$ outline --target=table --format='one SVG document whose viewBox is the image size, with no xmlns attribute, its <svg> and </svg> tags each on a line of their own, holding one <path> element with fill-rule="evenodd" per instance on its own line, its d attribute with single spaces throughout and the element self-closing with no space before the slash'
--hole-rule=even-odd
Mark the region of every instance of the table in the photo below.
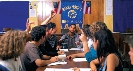
<svg viewBox="0 0 133 71">
<path fill-rule="evenodd" d="M 87 61 L 81 62 L 75 62 L 72 60 L 67 60 L 65 61 L 69 63 L 62 65 L 48 66 L 42 67 L 38 67 L 36 71 L 43 71 L 47 68 L 71 68 L 75 67 L 82 68 L 90 68 L 89 63 Z M 69 52 L 65 54 L 68 55 L 76 53 L 83 52 L 79 50 L 69 50 Z"/>
</svg>

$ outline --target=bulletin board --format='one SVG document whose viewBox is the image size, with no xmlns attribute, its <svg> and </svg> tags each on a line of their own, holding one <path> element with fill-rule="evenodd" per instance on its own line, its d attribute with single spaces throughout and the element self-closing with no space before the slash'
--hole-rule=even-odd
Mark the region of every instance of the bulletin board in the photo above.
<svg viewBox="0 0 133 71">
<path fill-rule="evenodd" d="M 9 28 L 16 29 L 25 30 L 25 27 L 26 21 L 29 16 L 29 1 L 1 1 L 0 4 L 0 32 L 1 32 L 3 28 Z"/>
</svg>

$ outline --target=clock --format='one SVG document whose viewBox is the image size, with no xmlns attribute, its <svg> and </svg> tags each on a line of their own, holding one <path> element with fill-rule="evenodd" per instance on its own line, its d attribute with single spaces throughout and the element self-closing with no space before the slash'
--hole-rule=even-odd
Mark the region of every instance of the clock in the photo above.
<svg viewBox="0 0 133 71">
<path fill-rule="evenodd" d="M 68 13 L 68 17 L 71 18 L 76 18 L 77 14 L 74 10 L 70 10 Z"/>
</svg>

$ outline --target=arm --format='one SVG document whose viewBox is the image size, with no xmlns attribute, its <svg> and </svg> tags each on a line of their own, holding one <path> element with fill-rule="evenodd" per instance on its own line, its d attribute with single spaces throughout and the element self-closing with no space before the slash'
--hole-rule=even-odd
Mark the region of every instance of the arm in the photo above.
<svg viewBox="0 0 133 71">
<path fill-rule="evenodd" d="M 53 57 L 49 60 L 45 60 L 37 59 L 35 61 L 36 65 L 40 67 L 41 66 L 45 66 L 51 63 L 58 61 L 58 58 L 57 57 Z"/>
<path fill-rule="evenodd" d="M 38 67 L 45 66 L 51 63 L 53 63 L 49 60 L 46 60 L 36 59 L 35 62 Z"/>
<path fill-rule="evenodd" d="M 47 60 L 51 59 L 51 56 L 44 55 L 43 54 L 42 59 Z"/>
<path fill-rule="evenodd" d="M 85 54 L 90 51 L 88 47 L 87 38 L 82 30 L 81 31 L 82 33 L 80 37 L 79 37 L 83 44 L 84 51 L 84 55 Z"/>
<path fill-rule="evenodd" d="M 83 41 L 82 44 L 83 42 L 84 54 L 85 54 L 90 51 L 88 47 L 88 45 L 87 41 Z"/>
<path fill-rule="evenodd" d="M 50 15 L 46 20 L 41 23 L 41 25 L 47 25 L 47 24 L 51 19 L 52 18 L 56 15 L 56 12 L 52 10 Z"/>
<path fill-rule="evenodd" d="M 67 59 L 72 59 L 78 57 L 84 57 L 84 53 L 78 53 L 76 54 L 72 54 L 68 56 L 67 55 Z"/>
<path fill-rule="evenodd" d="M 53 57 L 49 60 L 42 60 L 39 55 L 39 51 L 37 50 L 35 46 L 29 46 L 32 48 L 29 48 L 27 52 L 28 52 L 28 58 L 29 58 L 31 63 L 32 63 L 36 62 L 34 63 L 38 66 L 44 66 L 53 62 L 57 61 L 59 59 L 57 57 Z"/>
<path fill-rule="evenodd" d="M 114 54 L 109 54 L 107 57 L 107 67 L 106 71 L 114 71 L 115 70 L 115 66 L 116 68 L 120 62 L 119 61 L 118 57 Z"/>
<path fill-rule="evenodd" d="M 48 18 L 41 23 L 41 25 L 47 25 L 47 23 L 51 20 L 51 16 L 48 17 Z"/>
<path fill-rule="evenodd" d="M 98 61 L 98 57 L 97 59 L 93 60 L 90 62 L 90 66 L 91 70 L 97 71 L 96 65 L 100 64 L 99 59 Z"/>
<path fill-rule="evenodd" d="M 77 57 L 84 57 L 85 54 L 83 53 L 78 53 L 74 55 Z"/>
<path fill-rule="evenodd" d="M 25 32 L 27 32 L 29 38 L 30 36 L 30 34 L 29 33 L 31 29 L 31 24 L 36 24 L 34 22 L 30 22 L 29 24 L 29 17 L 26 22 L 26 28 Z"/>
</svg>

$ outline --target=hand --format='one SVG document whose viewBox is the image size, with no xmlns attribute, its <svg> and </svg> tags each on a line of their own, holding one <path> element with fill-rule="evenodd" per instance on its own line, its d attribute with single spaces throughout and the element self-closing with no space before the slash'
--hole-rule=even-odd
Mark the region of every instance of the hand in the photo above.
<svg viewBox="0 0 133 71">
<path fill-rule="evenodd" d="M 30 22 L 29 24 L 29 17 L 26 22 L 26 32 L 27 30 L 28 34 L 31 29 L 31 24 L 36 24 L 34 22 Z"/>
<path fill-rule="evenodd" d="M 73 54 L 68 56 L 67 55 L 66 59 L 71 59 L 76 58 L 76 54 Z"/>
<path fill-rule="evenodd" d="M 56 49 L 57 50 L 61 49 L 61 46 L 57 46 Z"/>
<path fill-rule="evenodd" d="M 97 69 L 92 69 L 92 67 L 90 71 L 97 71 Z"/>
<path fill-rule="evenodd" d="M 93 68 L 92 66 L 90 71 L 97 71 L 97 68 L 93 66 Z"/>
<path fill-rule="evenodd" d="M 76 67 L 74 67 L 73 70 L 76 71 L 80 71 L 80 69 Z"/>
<path fill-rule="evenodd" d="M 82 42 L 86 41 L 85 42 L 88 40 L 87 39 L 87 38 L 82 30 L 81 31 L 82 33 L 80 37 L 79 37 Z"/>
<path fill-rule="evenodd" d="M 50 16 L 50 18 L 53 18 L 56 14 L 57 13 L 53 10 L 52 9 Z"/>
<path fill-rule="evenodd" d="M 55 57 L 51 57 L 50 61 L 53 62 L 54 62 L 58 61 L 58 57 L 56 55 Z"/>
<path fill-rule="evenodd" d="M 59 55 L 65 54 L 63 53 L 65 52 L 61 50 L 57 52 Z"/>
</svg>

